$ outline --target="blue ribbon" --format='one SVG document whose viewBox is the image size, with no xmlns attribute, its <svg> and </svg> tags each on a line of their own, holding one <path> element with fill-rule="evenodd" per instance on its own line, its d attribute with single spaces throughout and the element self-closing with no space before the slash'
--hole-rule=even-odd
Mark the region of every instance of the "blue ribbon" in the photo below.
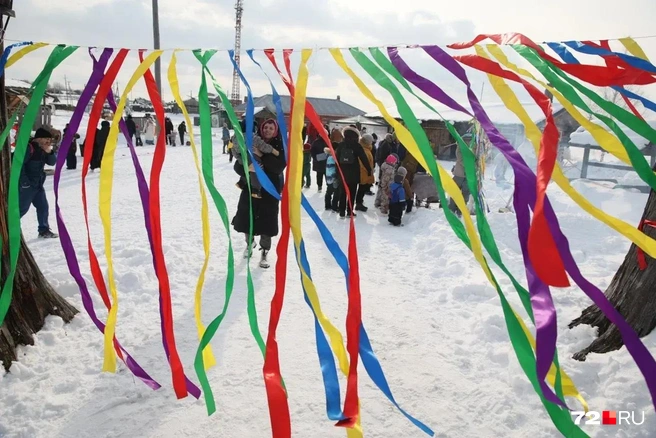
<svg viewBox="0 0 656 438">
<path fill-rule="evenodd" d="M 625 59 L 632 66 L 645 70 L 642 64 L 647 64 L 654 68 L 652 64 L 639 58 L 634 57 L 620 53 L 612 52 L 602 48 L 598 48 L 581 44 L 577 42 L 567 42 L 566 45 L 582 53 L 601 56 L 606 55 L 616 55 L 622 58 L 628 57 L 643 62 L 634 64 Z M 568 50 L 566 46 L 560 43 L 546 43 L 562 60 L 569 64 L 580 64 L 577 58 Z M 619 92 L 623 95 L 629 98 L 640 101 L 645 107 L 656 113 L 656 103 L 625 88 L 620 86 L 612 86 L 611 88 Z"/>
<path fill-rule="evenodd" d="M 15 43 L 6 47 L 0 59 L 0 76 L 4 75 L 5 70 L 5 66 L 8 60 L 9 56 L 14 48 L 25 46 L 33 44 L 34 43 L 30 41 Z"/>
<path fill-rule="evenodd" d="M 316 315 L 311 305 L 304 286 L 303 287 L 305 301 L 312 311 L 315 323 L 315 333 L 318 355 L 325 389 L 328 419 L 339 422 L 345 418 L 341 408 L 341 396 L 334 356 Z M 246 125 L 246 147 L 253 163 L 255 163 L 253 152 L 253 144 L 254 104 L 251 88 L 235 60 L 233 50 L 229 50 L 229 57 L 247 90 Z M 263 189 L 280 201 L 281 197 L 266 173 L 257 165 L 253 166 Z M 311 281 L 311 272 L 303 241 L 301 241 L 301 264 Z M 287 158 L 288 156 L 286 125 L 281 125 L 279 120 L 279 128 L 283 141 L 283 146 Z M 278 109 L 277 114 L 280 120 L 282 112 Z M 241 129 L 235 125 L 234 129 Z"/>
<path fill-rule="evenodd" d="M 579 41 L 569 41 L 564 43 L 565 45 L 579 52 L 590 55 L 609 56 L 616 56 L 620 58 L 628 64 L 638 69 L 646 71 L 653 74 L 656 74 L 656 67 L 651 62 L 632 55 L 619 52 L 616 52 L 603 48 L 596 47 L 585 44 Z M 554 44 L 559 44 L 557 43 L 549 43 L 549 45 Z"/>
<path fill-rule="evenodd" d="M 434 436 L 434 432 L 427 426 L 402 409 L 395 399 L 390 388 L 381 365 L 375 354 L 363 323 L 360 328 L 359 354 L 366 371 L 373 382 L 394 406 L 413 424 L 429 436 Z M 348 259 L 327 227 L 305 197 L 302 194 L 302 205 L 317 227 L 326 246 L 344 274 L 347 290 L 350 294 L 349 281 L 349 268 Z M 258 62 L 253 58 L 253 50 L 245 51 L 251 59 L 262 71 L 267 78 L 271 86 L 274 103 L 276 107 L 276 114 L 285 149 L 287 152 L 287 130 L 280 96 L 271 79 Z M 309 275 L 309 265 L 304 254 L 304 244 L 301 242 L 301 256 L 303 265 Z"/>
</svg>

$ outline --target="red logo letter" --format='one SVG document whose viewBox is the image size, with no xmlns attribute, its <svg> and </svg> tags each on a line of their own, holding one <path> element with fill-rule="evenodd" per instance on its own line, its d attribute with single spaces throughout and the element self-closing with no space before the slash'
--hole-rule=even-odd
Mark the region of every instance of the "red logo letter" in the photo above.
<svg viewBox="0 0 656 438">
<path fill-rule="evenodd" d="M 602 418 L 602 424 L 605 425 L 615 425 L 617 424 L 617 420 L 616 411 L 603 411 Z"/>
</svg>

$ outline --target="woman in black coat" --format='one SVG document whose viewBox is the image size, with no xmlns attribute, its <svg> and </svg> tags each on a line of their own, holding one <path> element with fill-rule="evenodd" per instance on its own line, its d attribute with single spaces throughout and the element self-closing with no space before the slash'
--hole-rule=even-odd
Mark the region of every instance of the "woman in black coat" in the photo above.
<svg viewBox="0 0 656 438">
<path fill-rule="evenodd" d="M 319 136 L 313 143 L 310 151 L 313 161 L 313 170 L 317 173 L 317 178 L 318 192 L 322 193 L 323 182 L 326 171 L 326 165 L 327 155 L 324 150 L 327 146 L 324 140 Z"/>
<path fill-rule="evenodd" d="M 271 239 L 279 233 L 278 223 L 279 207 L 279 201 L 263 189 L 261 198 L 253 198 L 247 189 L 243 189 L 238 202 L 237 211 L 232 221 L 233 226 L 236 232 L 244 234 L 247 243 L 247 247 L 244 253 L 245 258 L 249 257 L 252 251 L 249 233 L 249 208 L 252 201 L 253 215 L 253 236 L 260 236 L 260 246 L 261 252 L 260 267 L 266 268 L 270 266 L 267 260 L 267 255 L 271 248 Z M 286 161 L 281 136 L 276 122 L 271 118 L 262 123 L 258 132 L 260 137 L 280 152 L 278 156 L 271 154 L 264 154 L 261 158 L 262 168 L 279 194 L 282 190 L 283 180 L 283 172 L 286 166 Z M 236 162 L 234 168 L 239 175 L 244 175 L 243 165 Z"/>
<path fill-rule="evenodd" d="M 372 171 L 368 158 L 365 153 L 363 147 L 359 144 L 360 134 L 358 130 L 352 127 L 348 127 L 343 130 L 344 140 L 336 150 L 337 162 L 341 169 L 347 184 L 352 202 L 355 201 L 356 192 L 360 179 L 360 162 L 371 177 Z M 339 210 L 340 217 L 345 217 L 347 208 L 349 216 L 356 216 L 348 202 L 346 191 L 340 189 Z"/>
<path fill-rule="evenodd" d="M 110 129 L 110 123 L 107 121 L 103 121 L 101 124 L 101 128 L 96 134 L 94 146 L 90 164 L 91 171 L 100 168 L 104 152 Z"/>
</svg>

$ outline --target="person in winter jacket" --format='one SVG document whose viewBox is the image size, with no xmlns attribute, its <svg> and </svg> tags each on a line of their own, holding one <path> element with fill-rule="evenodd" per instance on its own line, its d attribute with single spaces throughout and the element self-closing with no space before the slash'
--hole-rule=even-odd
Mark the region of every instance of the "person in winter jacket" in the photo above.
<svg viewBox="0 0 656 438">
<path fill-rule="evenodd" d="M 381 213 L 387 215 L 389 211 L 389 195 L 390 185 L 392 184 L 396 170 L 396 166 L 398 162 L 398 158 L 396 154 L 392 154 L 387 157 L 386 161 L 382 164 L 380 173 L 379 186 L 375 201 L 375 207 L 380 209 Z"/>
<path fill-rule="evenodd" d="M 185 121 L 182 121 L 178 127 L 178 131 L 180 139 L 181 146 L 185 145 L 184 139 L 186 132 L 187 134 L 187 129 Z"/>
<path fill-rule="evenodd" d="M 323 150 L 327 157 L 326 160 L 326 173 L 325 171 L 326 183 L 325 206 L 325 210 L 331 210 L 337 213 L 338 209 L 338 203 L 339 199 L 338 192 L 338 177 L 336 163 L 331 153 L 330 149 L 327 147 Z"/>
<path fill-rule="evenodd" d="M 226 123 L 223 124 L 222 132 L 223 150 L 223 154 L 227 154 L 227 147 L 230 140 L 230 132 Z"/>
<path fill-rule="evenodd" d="M 52 166 L 56 164 L 57 156 L 52 146 L 53 134 L 48 130 L 44 128 L 39 128 L 36 132 L 34 137 L 27 146 L 24 162 L 21 171 L 19 179 L 19 206 L 21 219 L 29 210 L 31 204 L 36 208 L 38 223 L 38 234 L 40 238 L 57 238 L 58 236 L 51 231 L 48 223 L 49 209 L 46 193 L 44 189 L 44 183 L 46 179 L 44 168 L 46 164 Z"/>
<path fill-rule="evenodd" d="M 144 140 L 147 145 L 155 145 L 156 124 L 154 120 L 150 114 L 146 114 L 144 121 L 143 131 L 144 133 Z"/>
<path fill-rule="evenodd" d="M 343 132 L 344 140 L 338 148 L 336 154 L 338 163 L 344 176 L 351 199 L 352 203 L 357 193 L 357 186 L 360 180 L 360 166 L 358 160 L 364 166 L 368 174 L 371 175 L 372 171 L 368 158 L 359 142 L 360 134 L 358 130 L 351 127 L 346 127 Z M 339 211 L 340 217 L 345 217 L 348 207 L 348 214 L 353 217 L 357 215 L 351 209 L 352 205 L 348 205 L 347 190 L 340 191 Z"/>
<path fill-rule="evenodd" d="M 246 160 L 248 166 L 252 197 L 257 198 L 261 198 L 261 191 L 262 187 L 255 170 L 254 165 L 262 167 L 261 162 L 261 157 L 265 154 L 270 154 L 279 155 L 278 151 L 260 137 L 256 135 L 253 138 L 253 153 L 256 161 L 254 164 L 248 155 Z M 241 175 L 239 182 L 235 185 L 242 190 L 247 189 L 247 182 L 244 174 L 237 172 Z M 237 163 L 243 166 L 244 161 L 239 148 L 234 148 L 233 153 L 237 161 Z M 268 124 L 272 127 L 266 126 L 265 129 L 274 129 L 272 124 Z M 277 122 L 274 127 L 277 131 Z M 272 122 L 274 122 L 272 119 L 268 119 Z"/>
<path fill-rule="evenodd" d="M 267 256 L 271 248 L 271 239 L 278 234 L 279 201 L 267 192 L 263 192 L 261 198 L 252 198 L 247 190 L 242 190 L 239 200 L 236 214 L 231 222 L 236 232 L 245 234 L 245 239 L 247 243 L 247 247 L 244 253 L 245 259 L 251 256 L 253 240 L 249 234 L 250 228 L 250 215 L 252 210 L 253 220 L 253 236 L 260 236 L 260 244 L 261 252 L 260 267 L 265 268 L 269 267 Z M 258 136 L 279 153 L 264 154 L 261 158 L 261 164 L 265 174 L 270 180 L 275 190 L 281 192 L 283 180 L 283 172 L 286 166 L 282 140 L 277 123 L 270 119 L 260 125 Z M 236 163 L 234 168 L 237 173 L 243 173 L 243 166 Z M 238 149 L 235 145 L 234 150 Z"/>
<path fill-rule="evenodd" d="M 312 158 L 312 167 L 316 174 L 318 189 L 319 193 L 322 193 L 323 182 L 326 171 L 326 161 L 328 156 L 325 152 L 325 148 L 327 148 L 325 141 L 319 136 L 313 141 L 310 153 Z M 328 182 L 325 183 L 328 185 Z"/>
<path fill-rule="evenodd" d="M 90 163 L 90 168 L 93 172 L 96 168 L 97 169 L 101 168 L 102 159 L 104 154 L 104 152 L 110 129 L 110 124 L 108 121 L 103 121 L 101 124 L 101 128 L 97 132 L 94 144 L 93 151 Z"/>
<path fill-rule="evenodd" d="M 126 124 L 131 141 L 135 137 L 137 133 L 137 127 L 135 121 L 133 120 L 132 115 L 128 115 L 126 119 Z"/>
<path fill-rule="evenodd" d="M 369 209 L 364 204 L 364 197 L 367 192 L 369 192 L 375 182 L 375 178 L 370 170 L 369 173 L 362 163 L 360 165 L 360 179 L 356 197 L 356 203 L 355 210 L 365 212 Z M 374 167 L 373 150 L 373 137 L 369 134 L 363 134 L 360 140 L 360 145 L 362 146 L 370 166 L 372 171 Z"/>
<path fill-rule="evenodd" d="M 460 148 L 456 148 L 456 163 L 452 170 L 453 174 L 453 179 L 454 181 L 461 191 L 464 198 L 466 204 L 469 200 L 470 192 L 468 186 L 467 186 L 465 170 L 461 153 Z M 449 205 L 449 209 L 455 213 L 460 217 L 461 213 L 458 208 L 454 200 L 450 198 Z"/>
<path fill-rule="evenodd" d="M 402 223 L 402 219 L 403 211 L 406 207 L 406 195 L 404 187 L 404 183 L 407 170 L 403 167 L 399 167 L 390 186 L 389 195 L 389 209 L 388 222 L 395 226 L 400 226 Z"/>
<path fill-rule="evenodd" d="M 70 148 L 68 152 L 66 162 L 68 170 L 72 170 L 76 169 L 77 163 L 77 157 L 76 155 L 78 146 L 77 141 L 80 137 L 79 134 L 76 133 L 73 138 Z M 68 123 L 64 129 L 64 134 L 66 133 L 69 127 Z"/>
<path fill-rule="evenodd" d="M 170 118 L 166 117 L 165 122 L 166 144 L 169 145 L 176 146 L 176 141 L 174 131 L 174 126 Z"/>
<path fill-rule="evenodd" d="M 311 151 L 311 145 L 307 143 L 304 144 L 303 163 L 302 185 L 306 188 L 310 188 L 311 184 L 311 164 L 312 160 Z"/>
</svg>

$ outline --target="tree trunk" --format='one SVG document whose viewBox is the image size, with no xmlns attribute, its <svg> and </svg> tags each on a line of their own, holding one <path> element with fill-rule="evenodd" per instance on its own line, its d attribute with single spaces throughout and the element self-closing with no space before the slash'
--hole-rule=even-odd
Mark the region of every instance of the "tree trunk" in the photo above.
<svg viewBox="0 0 656 438">
<path fill-rule="evenodd" d="M 636 331 L 641 338 L 647 335 L 656 327 L 656 261 L 645 254 L 647 265 L 645 270 L 640 269 L 638 261 L 638 248 L 634 243 L 630 248 L 622 264 L 615 275 L 605 294 L 609 300 L 617 309 L 625 319 Z M 574 355 L 574 359 L 584 361 L 588 353 L 604 353 L 617 350 L 623 346 L 623 342 L 617 326 L 611 323 L 602 313 L 597 306 L 593 305 L 583 311 L 580 317 L 572 321 L 569 325 L 570 329 L 581 324 L 586 324 L 598 328 L 597 338 L 587 347 Z M 656 192 L 651 190 L 643 215 L 642 220 L 656 220 Z M 656 237 L 656 228 L 645 225 L 643 232 L 652 238 Z"/>
<path fill-rule="evenodd" d="M 13 297 L 8 314 L 3 324 L 0 328 L 0 359 L 6 371 L 10 368 L 12 361 L 17 359 L 16 354 L 16 347 L 20 345 L 34 345 L 33 334 L 37 332 L 43 327 L 47 315 L 55 315 L 61 317 L 65 322 L 69 322 L 78 311 L 70 304 L 55 292 L 43 275 L 23 239 L 21 237 L 21 249 L 19 255 L 14 283 Z M 5 283 L 9 270 L 7 206 L 11 154 L 8 138 L 0 155 L 0 237 L 2 241 L 2 269 L 0 273 L 1 284 Z M 4 129 L 7 123 L 6 100 L 4 75 L 0 79 L 0 132 Z M 0 54 L 5 49 L 0 43 Z"/>
</svg>

